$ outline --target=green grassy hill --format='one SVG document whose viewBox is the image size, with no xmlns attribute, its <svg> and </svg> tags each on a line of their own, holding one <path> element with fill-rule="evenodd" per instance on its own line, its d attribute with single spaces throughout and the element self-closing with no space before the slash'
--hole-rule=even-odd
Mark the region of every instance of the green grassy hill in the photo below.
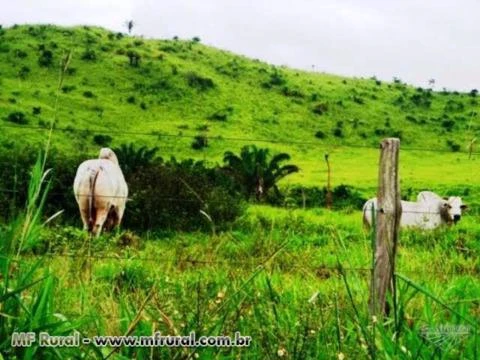
<svg viewBox="0 0 480 360">
<path fill-rule="evenodd" d="M 53 143 L 67 153 L 85 152 L 86 156 L 94 154 L 101 144 L 114 146 L 130 141 L 159 147 L 161 156 L 193 157 L 220 162 L 225 149 L 236 151 L 246 144 L 251 143 L 290 153 L 293 162 L 301 167 L 302 172 L 284 181 L 312 185 L 323 185 L 325 176 L 324 152 L 331 153 L 335 184 L 346 183 L 362 187 L 375 187 L 377 174 L 378 142 L 383 136 L 401 137 L 403 149 L 430 148 L 441 152 L 402 151 L 402 177 L 406 186 L 423 186 L 435 178 L 440 185 L 467 184 L 479 181 L 474 171 L 478 161 L 456 151 L 468 151 L 469 142 L 480 133 L 477 93 L 439 92 L 408 86 L 397 80 L 387 83 L 372 79 L 347 78 L 278 67 L 203 45 L 195 40 L 153 40 L 113 33 L 97 27 L 64 27 L 36 25 L 32 26 L 17 26 L 0 30 L 0 139 L 5 146 L 29 143 L 43 144 L 49 123 L 53 119 L 61 58 L 71 51 L 72 57 L 65 75 L 58 100 L 58 110 Z M 196 136 L 206 137 L 209 146 L 199 150 L 191 148 Z M 135 56 L 140 56 L 139 64 L 135 64 Z"/>
</svg>

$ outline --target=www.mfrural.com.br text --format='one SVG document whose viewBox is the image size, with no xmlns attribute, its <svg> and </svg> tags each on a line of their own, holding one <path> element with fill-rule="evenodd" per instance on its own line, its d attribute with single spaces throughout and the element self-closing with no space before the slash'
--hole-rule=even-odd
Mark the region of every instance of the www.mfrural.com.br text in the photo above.
<svg viewBox="0 0 480 360">
<path fill-rule="evenodd" d="M 35 344 L 42 347 L 78 347 L 82 345 L 93 345 L 99 347 L 204 347 L 248 347 L 251 343 L 251 337 L 242 335 L 238 331 L 232 336 L 221 335 L 219 336 L 197 336 L 195 332 L 192 332 L 188 335 L 162 335 L 160 331 L 148 336 L 104 336 L 82 337 L 79 332 L 74 332 L 70 335 L 66 336 L 55 336 L 45 332 L 33 333 L 35 332 L 15 332 L 12 334 L 11 347 L 29 347 Z"/>
</svg>

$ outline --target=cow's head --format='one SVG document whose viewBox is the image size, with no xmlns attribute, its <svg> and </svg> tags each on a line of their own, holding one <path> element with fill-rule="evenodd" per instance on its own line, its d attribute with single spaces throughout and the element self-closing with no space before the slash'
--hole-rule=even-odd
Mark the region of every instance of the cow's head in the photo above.
<svg viewBox="0 0 480 360">
<path fill-rule="evenodd" d="M 106 159 L 111 161 L 118 165 L 119 165 L 117 157 L 113 151 L 109 148 L 103 148 L 100 150 L 99 159 Z"/>
<path fill-rule="evenodd" d="M 456 197 L 452 196 L 453 197 L 444 198 L 444 202 L 442 204 L 441 212 L 442 216 L 447 222 L 449 224 L 456 224 L 461 218 L 463 211 L 467 209 L 467 206 L 462 203 L 462 199 L 460 197 Z"/>
</svg>

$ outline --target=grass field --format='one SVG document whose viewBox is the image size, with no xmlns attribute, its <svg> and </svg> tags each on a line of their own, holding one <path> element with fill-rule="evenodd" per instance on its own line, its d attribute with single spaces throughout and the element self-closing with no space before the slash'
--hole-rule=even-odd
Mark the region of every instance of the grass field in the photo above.
<svg viewBox="0 0 480 360">
<path fill-rule="evenodd" d="M 44 147 L 50 121 L 56 119 L 51 145 L 65 153 L 93 156 L 101 146 L 115 146 L 131 142 L 159 147 L 159 156 L 203 159 L 212 164 L 221 162 L 225 150 L 237 151 L 247 143 L 289 153 L 302 171 L 282 180 L 281 189 L 296 185 L 324 187 L 326 180 L 325 152 L 330 154 L 334 185 L 349 184 L 368 198 L 376 194 L 379 139 L 388 136 L 401 137 L 400 173 L 402 190 L 410 197 L 425 189 L 462 197 L 470 208 L 458 225 L 429 232 L 401 231 L 397 264 L 397 306 L 384 320 L 370 317 L 368 304 L 372 257 L 371 234 L 362 227 L 360 210 L 329 211 L 323 208 L 295 209 L 249 204 L 245 213 L 223 232 L 176 232 L 158 229 L 136 234 L 127 229 L 92 240 L 78 227 L 65 226 L 57 218 L 44 225 L 49 215 L 42 212 L 44 187 L 40 162 L 34 167 L 26 209 L 0 229 L 1 254 L 0 261 L 0 357 L 24 359 L 46 358 L 194 359 L 479 359 L 480 274 L 479 255 L 480 174 L 478 152 L 469 145 L 479 133 L 477 94 L 417 89 L 397 81 L 385 84 L 374 79 L 352 79 L 273 66 L 187 40 L 159 40 L 135 38 L 92 27 L 65 28 L 39 25 L 0 29 L 0 141 L 3 148 Z M 156 331 L 172 335 L 232 335 L 237 331 L 253 338 L 249 348 L 81 348 L 12 348 L 10 342 L 13 331 L 46 331 L 58 335 L 70 334 L 76 329 L 84 336 L 107 335 L 150 335 Z M 71 50 L 72 56 L 55 106 L 60 59 Z M 191 145 L 194 136 L 208 137 L 208 147 L 196 151 Z M 139 66 L 129 64 L 131 55 L 140 56 Z"/>
</svg>

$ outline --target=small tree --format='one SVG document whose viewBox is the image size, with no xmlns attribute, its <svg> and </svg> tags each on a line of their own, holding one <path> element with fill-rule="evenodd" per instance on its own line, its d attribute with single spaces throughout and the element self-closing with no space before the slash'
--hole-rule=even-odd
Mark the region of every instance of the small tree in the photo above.
<svg viewBox="0 0 480 360">
<path fill-rule="evenodd" d="M 261 201 L 272 188 L 278 196 L 280 191 L 277 186 L 278 181 L 288 175 L 299 171 L 298 166 L 289 164 L 283 166 L 280 164 L 291 159 L 287 153 L 280 153 L 273 156 L 270 155 L 270 150 L 266 148 L 259 149 L 254 145 L 242 147 L 239 156 L 230 151 L 225 152 L 224 157 L 224 162 L 227 168 L 233 175 L 235 179 L 242 189 L 247 199 L 254 194 L 257 201 Z"/>
</svg>

